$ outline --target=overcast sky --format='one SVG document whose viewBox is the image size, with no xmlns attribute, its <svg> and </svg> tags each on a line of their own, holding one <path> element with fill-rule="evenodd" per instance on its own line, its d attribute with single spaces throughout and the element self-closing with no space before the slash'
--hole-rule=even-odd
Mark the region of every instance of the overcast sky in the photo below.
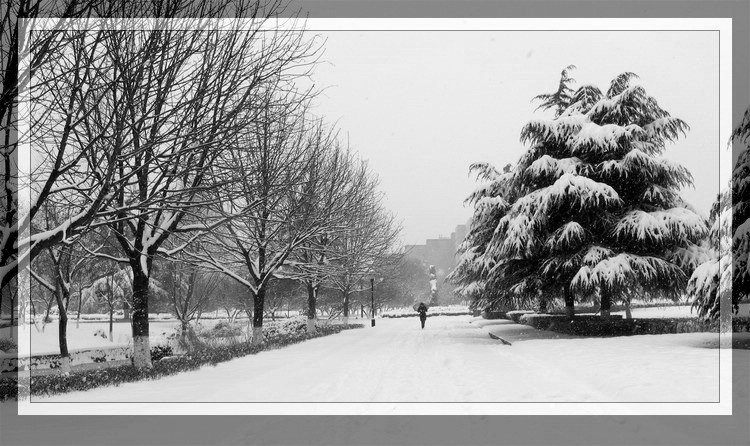
<svg viewBox="0 0 750 446">
<path fill-rule="evenodd" d="M 630 31 L 620 32 L 525 31 L 521 32 L 475 31 L 336 31 L 319 33 L 326 39 L 323 64 L 317 67 L 313 78 L 318 86 L 327 88 L 317 101 L 315 113 L 337 122 L 343 134 L 378 175 L 390 209 L 403 221 L 402 241 L 408 244 L 423 243 L 428 238 L 450 235 L 456 225 L 468 221 L 472 210 L 462 202 L 477 184 L 467 175 L 470 163 L 487 160 L 500 167 L 515 162 L 526 148 L 518 141 L 521 128 L 530 118 L 546 116 L 529 101 L 535 95 L 556 90 L 561 69 L 573 63 L 577 68 L 573 73 L 578 85 L 591 83 L 606 91 L 612 78 L 623 71 L 633 71 L 641 77 L 638 81 L 669 113 L 686 121 L 692 127 L 687 137 L 667 149 L 666 156 L 685 165 L 694 175 L 695 187 L 683 191 L 683 196 L 707 215 L 719 187 L 719 150 L 723 149 L 719 133 L 719 32 Z"/>
</svg>

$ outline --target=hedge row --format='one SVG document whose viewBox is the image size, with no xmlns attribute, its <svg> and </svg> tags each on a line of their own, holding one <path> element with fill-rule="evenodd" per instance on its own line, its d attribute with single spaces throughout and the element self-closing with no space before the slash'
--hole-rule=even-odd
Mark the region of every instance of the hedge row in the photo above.
<svg viewBox="0 0 750 446">
<path fill-rule="evenodd" d="M 13 398 L 24 397 L 30 395 L 51 395 L 75 391 L 83 391 L 107 385 L 116 385 L 148 379 L 156 379 L 185 371 L 195 370 L 207 364 L 213 365 L 240 357 L 301 342 L 305 340 L 337 333 L 347 329 L 364 328 L 363 324 L 349 324 L 348 326 L 338 325 L 319 326 L 316 334 L 283 335 L 272 339 L 267 339 L 262 345 L 253 345 L 248 342 L 199 349 L 188 355 L 168 356 L 155 360 L 151 369 L 137 369 L 129 365 L 90 370 L 75 371 L 67 375 L 42 375 L 19 378 L 15 376 L 0 379 L 0 401 Z"/>
<path fill-rule="evenodd" d="M 697 319 L 673 318 L 649 318 L 627 319 L 617 318 L 603 319 L 598 316 L 576 316 L 572 318 L 562 315 L 525 314 L 519 317 L 520 323 L 526 324 L 538 329 L 548 330 L 571 335 L 603 337 L 651 334 L 664 334 L 687 333 L 713 331 L 718 333 L 720 324 L 716 321 L 710 322 Z"/>
<path fill-rule="evenodd" d="M 738 333 L 743 332 L 750 332 L 750 317 L 733 317 L 732 322 L 732 327 L 733 331 Z"/>
<path fill-rule="evenodd" d="M 524 310 L 513 310 L 515 311 L 510 311 L 506 313 L 506 317 L 514 322 L 519 323 L 521 323 L 520 318 L 525 315 L 530 314 L 535 314 L 535 312 L 534 311 Z"/>
<path fill-rule="evenodd" d="M 481 313 L 481 317 L 484 319 L 490 320 L 503 319 L 510 319 L 508 316 L 507 312 L 499 311 L 485 311 Z"/>
</svg>

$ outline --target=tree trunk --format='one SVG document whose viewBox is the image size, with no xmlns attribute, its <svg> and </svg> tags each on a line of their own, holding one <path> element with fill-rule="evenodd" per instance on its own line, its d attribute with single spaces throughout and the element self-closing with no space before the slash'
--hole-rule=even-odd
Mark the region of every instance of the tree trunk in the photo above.
<svg viewBox="0 0 750 446">
<path fill-rule="evenodd" d="M 10 294 L 10 305 L 11 303 L 10 310 L 10 338 L 13 339 L 14 337 L 14 327 L 15 307 L 14 296 L 12 292 Z"/>
<path fill-rule="evenodd" d="M 125 321 L 129 321 L 131 316 L 130 315 L 130 308 L 129 304 L 125 301 L 123 301 L 123 318 Z"/>
<path fill-rule="evenodd" d="M 113 309 L 111 304 L 109 307 L 109 338 L 110 342 L 113 342 Z"/>
<path fill-rule="evenodd" d="M 306 284 L 308 294 L 308 298 L 307 302 L 308 306 L 307 313 L 307 333 L 315 333 L 316 331 L 315 321 L 317 312 L 316 311 L 316 301 L 317 287 L 316 287 L 309 283 Z"/>
<path fill-rule="evenodd" d="M 625 302 L 625 311 L 626 319 L 630 320 L 631 318 L 632 320 L 632 315 L 630 301 L 628 298 Z"/>
<path fill-rule="evenodd" d="M 265 294 L 266 292 L 265 288 L 261 287 L 254 295 L 253 324 L 253 330 L 252 345 L 260 345 L 263 341 L 263 334 L 262 330 Z"/>
<path fill-rule="evenodd" d="M 603 289 L 600 293 L 600 314 L 602 318 L 609 318 L 610 316 L 611 304 L 611 300 L 609 294 L 605 291 Z"/>
<path fill-rule="evenodd" d="M 42 326 L 43 332 L 45 328 L 48 320 L 50 319 L 49 315 L 51 310 L 52 305 L 51 300 L 47 302 L 45 313 L 43 317 Z M 57 297 L 54 298 L 57 299 Z"/>
<path fill-rule="evenodd" d="M 566 315 L 569 317 L 573 317 L 575 313 L 575 309 L 574 306 L 575 302 L 574 295 L 568 286 L 566 286 L 564 291 L 565 295 Z"/>
<path fill-rule="evenodd" d="M 184 350 L 188 352 L 192 350 L 194 344 L 193 342 L 194 338 L 193 333 L 188 320 L 181 320 L 181 326 L 180 339 L 179 343 Z"/>
<path fill-rule="evenodd" d="M 77 311 L 76 324 L 76 328 L 78 329 L 80 325 L 80 321 L 82 304 L 82 288 L 79 282 L 78 291 L 78 304 Z"/>
<path fill-rule="evenodd" d="M 133 291 L 132 326 L 133 352 L 133 365 L 140 369 L 152 367 L 150 354 L 149 333 L 148 308 L 149 278 L 141 269 L 140 265 L 133 265 Z"/>
<path fill-rule="evenodd" d="M 58 283 L 55 295 L 59 313 L 58 333 L 61 362 L 60 373 L 65 374 L 70 374 L 70 357 L 67 342 L 67 310 L 64 303 L 69 297 L 69 292 L 66 292 L 62 285 Z"/>
<path fill-rule="evenodd" d="M 343 321 L 344 325 L 348 325 L 349 319 L 349 306 L 350 294 L 348 291 L 343 293 L 344 295 L 343 319 Z"/>
<path fill-rule="evenodd" d="M 538 310 L 539 313 L 547 313 L 548 309 L 546 296 L 542 295 L 544 296 L 540 296 Z"/>
</svg>

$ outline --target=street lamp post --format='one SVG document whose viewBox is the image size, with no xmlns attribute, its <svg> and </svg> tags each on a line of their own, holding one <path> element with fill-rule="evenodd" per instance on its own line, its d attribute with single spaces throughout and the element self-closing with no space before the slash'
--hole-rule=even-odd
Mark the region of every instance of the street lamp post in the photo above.
<svg viewBox="0 0 750 446">
<path fill-rule="evenodd" d="M 370 278 L 371 286 L 371 326 L 375 328 L 375 314 L 374 293 L 374 278 Z"/>
</svg>

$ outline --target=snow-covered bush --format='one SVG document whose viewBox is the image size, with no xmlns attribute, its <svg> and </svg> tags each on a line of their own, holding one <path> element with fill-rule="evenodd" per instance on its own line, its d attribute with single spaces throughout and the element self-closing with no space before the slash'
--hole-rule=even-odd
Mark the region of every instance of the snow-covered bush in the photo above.
<svg viewBox="0 0 750 446">
<path fill-rule="evenodd" d="M 298 336 L 304 335 L 307 333 L 306 324 L 306 317 L 296 317 L 290 319 L 273 321 L 267 322 L 263 328 L 263 335 L 266 342 L 273 339 L 281 337 Z"/>
<path fill-rule="evenodd" d="M 209 338 L 225 338 L 234 337 L 242 335 L 243 331 L 242 325 L 238 323 L 230 323 L 232 322 L 222 320 L 216 323 L 213 328 L 206 330 L 202 330 L 199 334 L 199 336 Z"/>
<path fill-rule="evenodd" d="M 525 310 L 513 310 L 515 311 L 510 311 L 506 313 L 506 318 L 507 318 L 517 323 L 520 323 L 520 318 L 527 314 L 531 314 L 535 313 L 533 311 Z"/>
<path fill-rule="evenodd" d="M 156 345 L 150 348 L 151 354 L 151 361 L 157 361 L 165 357 L 172 356 L 174 352 L 171 346 L 167 345 Z"/>
<path fill-rule="evenodd" d="M 0 352 L 5 352 L 5 353 L 18 351 L 17 350 L 17 346 L 16 342 L 12 339 L 6 338 L 0 338 Z"/>
</svg>

